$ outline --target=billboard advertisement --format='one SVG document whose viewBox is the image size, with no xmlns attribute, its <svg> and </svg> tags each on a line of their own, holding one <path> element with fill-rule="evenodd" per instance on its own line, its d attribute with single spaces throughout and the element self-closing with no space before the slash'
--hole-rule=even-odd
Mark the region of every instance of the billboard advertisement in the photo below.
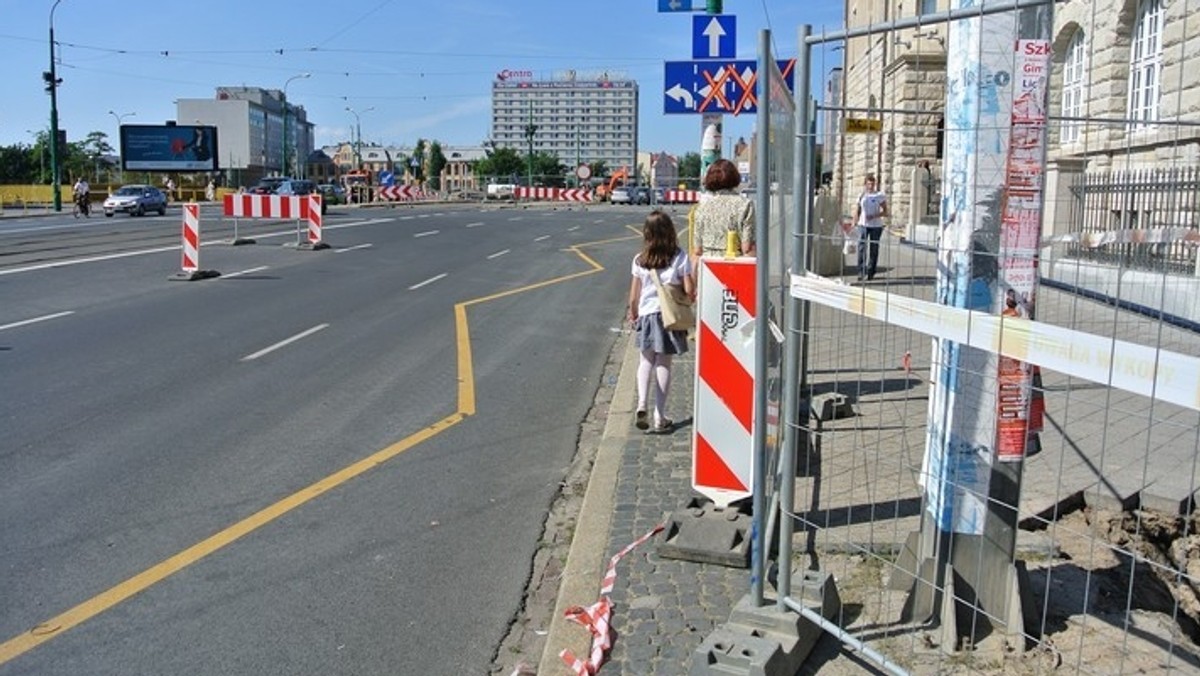
<svg viewBox="0 0 1200 676">
<path fill-rule="evenodd" d="M 217 128 L 212 126 L 188 125 L 122 125 L 120 129 L 120 151 L 123 169 L 127 171 L 209 172 L 218 170 Z"/>
</svg>

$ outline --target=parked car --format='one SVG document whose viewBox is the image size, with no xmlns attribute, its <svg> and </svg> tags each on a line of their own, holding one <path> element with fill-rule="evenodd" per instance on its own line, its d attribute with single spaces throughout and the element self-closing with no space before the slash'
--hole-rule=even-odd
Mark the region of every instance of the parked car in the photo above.
<svg viewBox="0 0 1200 676">
<path fill-rule="evenodd" d="M 661 188 L 655 188 L 652 192 L 653 204 L 661 204 L 665 203 L 665 191 Z"/>
<path fill-rule="evenodd" d="M 284 179 L 275 188 L 274 194 L 292 196 L 302 196 L 320 193 L 314 181 L 303 179 Z M 328 204 L 327 200 L 321 199 L 321 210 L 322 214 L 327 213 Z"/>
<path fill-rule="evenodd" d="M 610 195 L 610 202 L 613 204 L 632 204 L 632 194 L 630 189 L 623 187 L 619 187 L 613 189 Z"/>
<path fill-rule="evenodd" d="M 341 185 L 335 184 L 318 184 L 317 188 L 321 193 L 326 201 L 330 204 L 346 204 L 346 191 Z"/>
<path fill-rule="evenodd" d="M 247 191 L 251 194 L 275 194 L 281 184 L 292 179 L 286 177 L 264 177 Z"/>
<path fill-rule="evenodd" d="M 102 207 L 106 217 L 111 217 L 117 212 L 128 213 L 132 215 L 141 216 L 150 211 L 157 211 L 160 216 L 165 215 L 167 204 L 167 197 L 162 191 L 155 187 L 149 185 L 135 184 L 120 187 L 104 201 Z"/>
<path fill-rule="evenodd" d="M 633 204 L 644 205 L 649 205 L 651 202 L 651 194 L 649 189 L 645 187 L 636 187 L 631 189 L 631 201 Z"/>
</svg>

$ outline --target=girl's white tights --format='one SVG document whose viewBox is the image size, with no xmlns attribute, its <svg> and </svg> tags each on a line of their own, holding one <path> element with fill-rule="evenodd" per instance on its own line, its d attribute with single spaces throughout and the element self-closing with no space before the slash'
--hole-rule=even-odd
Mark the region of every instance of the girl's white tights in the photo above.
<svg viewBox="0 0 1200 676">
<path fill-rule="evenodd" d="M 654 424 L 658 426 L 666 417 L 666 404 L 670 388 L 672 355 L 659 354 L 651 350 L 641 350 L 637 376 L 638 396 L 638 410 L 647 410 L 648 395 L 652 379 L 654 383 L 655 404 L 654 409 Z"/>
</svg>

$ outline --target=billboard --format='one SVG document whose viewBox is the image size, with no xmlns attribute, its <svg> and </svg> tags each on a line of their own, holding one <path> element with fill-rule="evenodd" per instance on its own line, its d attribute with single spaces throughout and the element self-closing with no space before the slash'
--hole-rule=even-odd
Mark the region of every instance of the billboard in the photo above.
<svg viewBox="0 0 1200 676">
<path fill-rule="evenodd" d="M 188 125 L 121 125 L 120 130 L 120 151 L 123 170 L 131 171 L 198 171 L 209 172 L 218 170 L 217 128 L 212 126 Z"/>
</svg>

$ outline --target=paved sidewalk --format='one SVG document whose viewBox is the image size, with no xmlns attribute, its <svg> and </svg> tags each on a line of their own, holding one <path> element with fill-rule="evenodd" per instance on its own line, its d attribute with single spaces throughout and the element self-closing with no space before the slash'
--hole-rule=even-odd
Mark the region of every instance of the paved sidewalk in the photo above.
<svg viewBox="0 0 1200 676">
<path fill-rule="evenodd" d="M 919 525 L 921 499 L 916 480 L 921 467 L 927 414 L 931 340 L 926 336 L 815 306 L 810 324 L 809 381 L 814 393 L 841 392 L 854 398 L 856 416 L 823 424 L 813 470 L 796 479 L 797 518 L 812 524 L 812 533 L 797 525 L 793 569 L 810 565 L 834 574 L 845 601 L 844 578 L 853 573 L 836 567 L 837 553 L 894 552 Z M 1134 498 L 1171 510 L 1190 499 L 1197 480 L 1177 468 L 1190 467 L 1196 456 L 1196 413 L 1058 374 L 1045 373 L 1047 420 L 1042 452 L 1026 460 L 1020 514 L 1026 521 L 1084 501 L 1109 506 Z M 678 427 L 670 436 L 645 435 L 633 428 L 636 351 L 627 344 L 618 384 L 559 593 L 559 603 L 537 674 L 569 674 L 557 653 L 565 647 L 586 659 L 592 637 L 584 627 L 561 619 L 566 606 L 594 604 L 611 557 L 655 528 L 690 499 L 691 421 L 695 364 L 695 350 L 675 359 L 669 409 Z M 749 570 L 661 558 L 656 551 L 661 538 L 657 535 L 627 554 L 615 567 L 612 625 L 617 637 L 601 674 L 678 676 L 689 672 L 694 651 L 716 627 L 726 622 L 735 603 L 750 592 Z M 1200 350 L 1195 334 L 1045 285 L 1039 295 L 1039 321 L 1194 355 Z M 870 287 L 925 299 L 933 297 L 934 254 L 886 238 L 881 273 Z M 824 635 L 802 673 L 871 673 L 871 669 Z M 1049 551 L 1054 545 L 1044 534 L 1019 532 L 1018 556 Z M 885 608 L 878 621 L 893 621 L 899 613 Z M 911 371 L 902 367 L 907 352 Z"/>
</svg>

